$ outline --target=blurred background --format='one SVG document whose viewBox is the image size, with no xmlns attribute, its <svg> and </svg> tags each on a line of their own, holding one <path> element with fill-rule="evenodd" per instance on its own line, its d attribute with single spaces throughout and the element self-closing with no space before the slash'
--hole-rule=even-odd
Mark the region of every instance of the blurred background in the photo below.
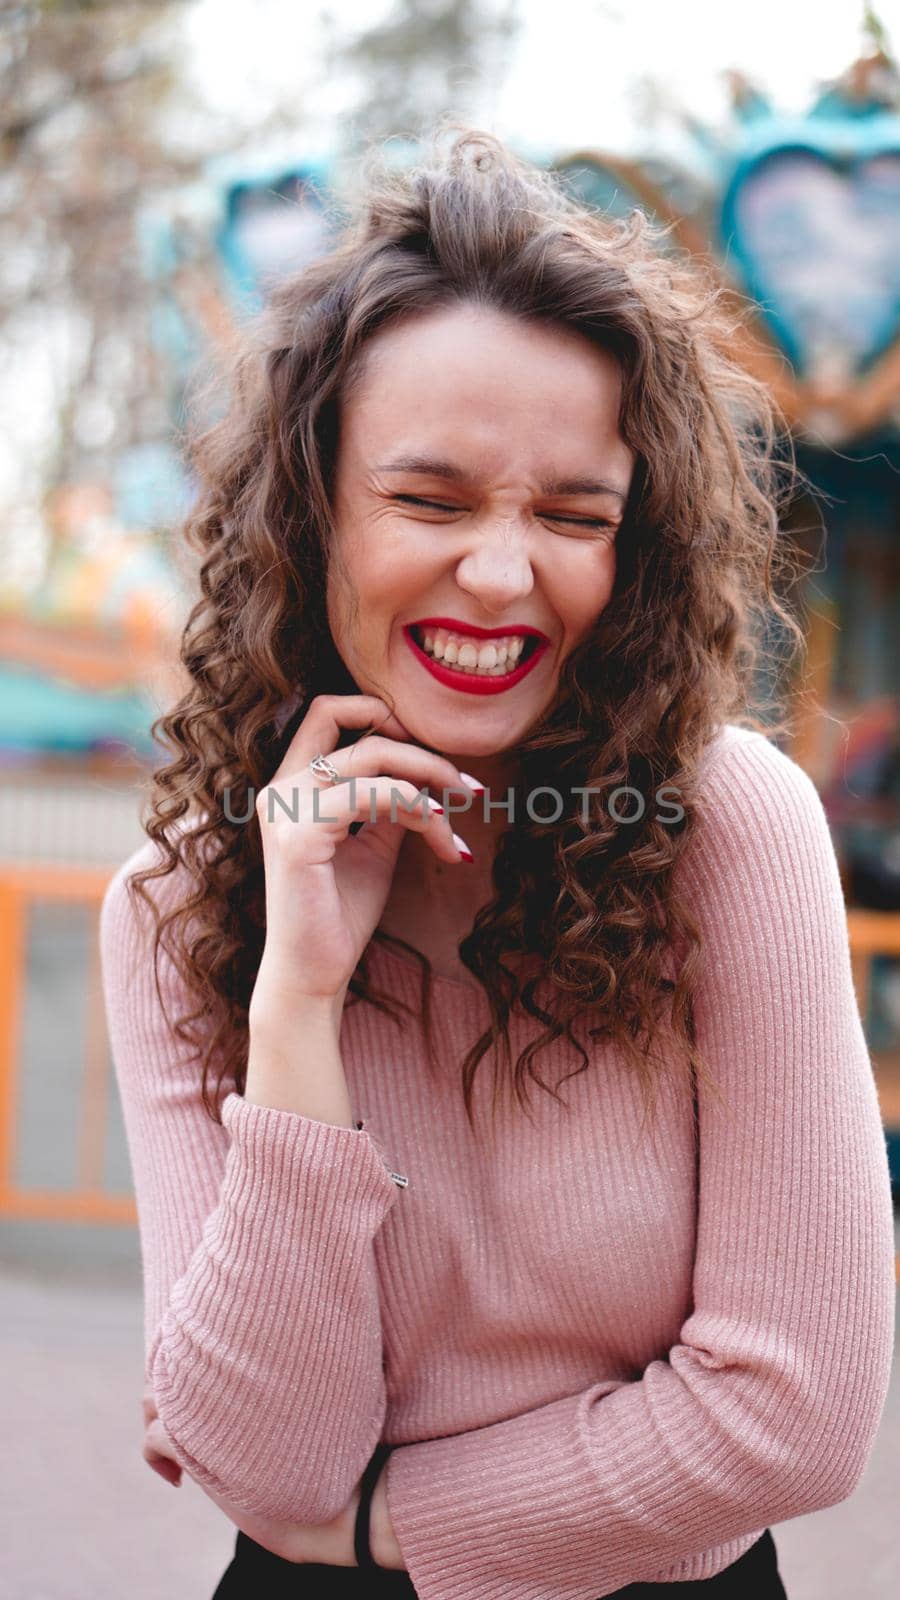
<svg viewBox="0 0 900 1600">
<path fill-rule="evenodd" d="M 325 250 L 354 187 L 365 142 L 388 139 L 392 160 L 410 161 L 422 130 L 448 111 L 497 132 L 529 159 L 557 170 L 587 203 L 619 215 L 640 207 L 670 226 L 668 247 L 711 261 L 725 291 L 756 306 L 738 357 L 770 384 L 789 422 L 807 483 L 783 519 L 799 575 L 789 597 L 801 616 L 809 645 L 802 673 L 785 677 L 774 638 L 760 681 L 760 700 L 794 718 L 786 750 L 812 775 L 826 805 L 843 876 L 857 989 L 877 1077 L 895 1193 L 900 1192 L 900 72 L 900 0 L 875 6 L 759 0 L 750 8 L 686 1 L 338 0 L 317 9 L 278 0 L 176 0 L 122 4 L 0 3 L 0 1285 L 8 1410 L 1 1593 L 19 1600 L 113 1600 L 126 1580 L 136 1600 L 168 1592 L 204 1600 L 230 1558 L 234 1529 L 187 1477 L 178 1501 L 142 1461 L 140 1252 L 126 1146 L 103 1024 L 96 915 L 110 873 L 143 839 L 140 816 L 152 768 L 163 760 L 149 725 L 180 691 L 178 641 L 195 579 L 177 533 L 193 491 L 180 443 L 194 384 L 277 279 Z M 847 1503 L 774 1528 L 790 1600 L 873 1599 L 900 1593 L 900 1556 L 892 1533 L 900 1452 L 900 1397 L 895 1383 L 866 1480 Z"/>
</svg>

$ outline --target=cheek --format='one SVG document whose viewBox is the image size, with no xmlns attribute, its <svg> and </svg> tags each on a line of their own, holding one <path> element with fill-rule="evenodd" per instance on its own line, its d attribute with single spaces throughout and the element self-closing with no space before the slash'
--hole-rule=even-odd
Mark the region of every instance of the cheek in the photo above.
<svg viewBox="0 0 900 1600">
<path fill-rule="evenodd" d="M 331 636 L 346 665 L 353 670 L 384 648 L 383 633 L 386 619 L 393 610 L 395 597 L 393 588 L 387 580 L 383 562 L 369 563 L 354 560 L 349 563 L 346 572 L 334 571 L 329 577 L 326 592 L 326 612 Z"/>
<path fill-rule="evenodd" d="M 346 633 L 347 623 L 347 610 L 343 586 L 334 575 L 329 574 L 326 589 L 326 615 L 329 628 L 334 644 L 340 648 Z"/>
<path fill-rule="evenodd" d="M 553 565 L 553 593 L 556 609 L 568 635 L 580 638 L 592 625 L 610 600 L 615 582 L 616 562 L 615 544 L 600 549 L 576 547 L 563 553 L 559 552 Z"/>
<path fill-rule="evenodd" d="M 353 671 L 365 642 L 365 621 L 369 608 L 365 584 L 359 585 L 359 575 L 352 564 L 347 572 L 335 567 L 329 574 L 326 590 L 326 610 L 329 629 L 335 646 L 349 670 Z"/>
</svg>

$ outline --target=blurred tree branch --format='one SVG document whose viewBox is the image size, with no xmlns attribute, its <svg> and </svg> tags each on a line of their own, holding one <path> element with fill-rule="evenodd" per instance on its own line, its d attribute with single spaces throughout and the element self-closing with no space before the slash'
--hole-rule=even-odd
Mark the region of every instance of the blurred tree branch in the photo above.
<svg viewBox="0 0 900 1600">
<path fill-rule="evenodd" d="M 518 0 L 398 0 L 388 15 L 350 39 L 333 34 L 329 63 L 359 74 L 359 92 L 353 120 L 359 140 L 382 138 L 399 133 L 419 135 L 445 113 L 466 112 L 470 85 L 498 73 L 504 51 L 508 51 L 519 27 Z M 323 22 L 334 30 L 334 20 L 325 12 Z"/>
<path fill-rule="evenodd" d="M 138 210 L 146 199 L 196 177 L 206 155 L 173 146 L 167 125 L 177 79 L 173 63 L 173 21 L 183 9 L 180 0 L 124 5 L 76 4 L 45 0 L 6 11 L 0 33 L 0 342 L 14 372 L 38 341 L 46 341 L 52 376 L 52 417 L 48 417 L 49 446 L 42 473 L 45 491 L 81 472 L 102 475 L 114 455 L 130 444 L 158 436 L 166 426 L 165 391 L 150 338 L 150 306 L 153 292 L 142 266 L 137 229 Z"/>
<path fill-rule="evenodd" d="M 146 260 L 145 212 L 182 215 L 188 228 L 191 269 L 214 287 L 219 279 L 206 185 L 208 163 L 245 143 L 302 127 L 303 109 L 296 95 L 272 98 L 260 115 L 216 113 L 206 106 L 183 70 L 185 0 L 133 0 L 120 4 L 83 0 L 34 0 L 0 9 L 0 355 L 7 378 L 2 398 L 8 422 L 1 496 L 8 508 L 30 504 L 37 510 L 60 485 L 77 479 L 111 483 L 123 453 L 135 446 L 170 441 L 183 395 L 155 339 L 160 291 Z M 16 520 L 3 517 L 9 539 Z"/>
</svg>

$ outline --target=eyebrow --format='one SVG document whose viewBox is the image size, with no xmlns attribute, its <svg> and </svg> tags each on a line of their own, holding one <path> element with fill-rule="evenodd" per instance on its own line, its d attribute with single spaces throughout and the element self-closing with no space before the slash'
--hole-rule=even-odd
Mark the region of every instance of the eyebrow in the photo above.
<svg viewBox="0 0 900 1600">
<path fill-rule="evenodd" d="M 457 464 L 443 459 L 414 455 L 399 457 L 378 467 L 378 471 L 425 475 L 454 482 L 466 482 L 470 480 L 470 474 Z M 550 497 L 559 497 L 569 495 L 592 495 L 615 496 L 625 505 L 628 496 L 624 490 L 599 479 L 588 477 L 579 477 L 570 479 L 545 481 L 540 484 L 541 493 Z"/>
</svg>

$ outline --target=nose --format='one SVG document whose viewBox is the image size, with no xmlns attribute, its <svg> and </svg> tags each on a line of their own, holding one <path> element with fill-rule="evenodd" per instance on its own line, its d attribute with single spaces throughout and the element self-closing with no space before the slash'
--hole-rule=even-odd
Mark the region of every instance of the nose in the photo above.
<svg viewBox="0 0 900 1600">
<path fill-rule="evenodd" d="M 499 615 L 508 611 L 513 604 L 531 593 L 535 581 L 526 532 L 509 518 L 487 527 L 483 524 L 473 535 L 471 545 L 459 562 L 456 572 L 458 586 L 478 602 L 484 614 Z"/>
</svg>

